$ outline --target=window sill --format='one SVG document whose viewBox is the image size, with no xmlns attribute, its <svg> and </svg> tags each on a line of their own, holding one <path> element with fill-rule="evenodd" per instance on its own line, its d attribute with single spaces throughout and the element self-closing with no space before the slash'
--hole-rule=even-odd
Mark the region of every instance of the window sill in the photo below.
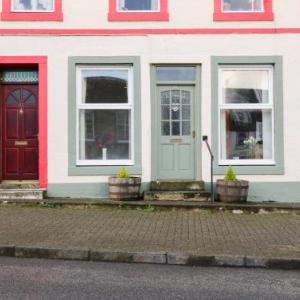
<svg viewBox="0 0 300 300">
<path fill-rule="evenodd" d="M 156 12 L 124 12 L 126 13 L 120 12 L 113 12 L 108 14 L 108 21 L 169 21 L 169 15 L 168 13 Z"/>
<path fill-rule="evenodd" d="M 1 20 L 6 21 L 63 21 L 63 13 L 59 12 L 57 13 L 49 12 L 45 13 L 39 12 L 2 12 L 1 15 Z"/>
<path fill-rule="evenodd" d="M 118 173 L 123 166 L 124 165 L 120 165 L 118 166 L 79 166 L 69 167 L 68 171 L 68 175 L 83 176 L 88 176 L 105 175 L 109 176 L 118 174 Z M 126 166 L 126 169 L 130 175 L 141 175 L 142 173 L 142 168 L 139 164 L 134 166 Z"/>
<path fill-rule="evenodd" d="M 246 13 L 239 13 L 232 12 L 228 13 L 214 13 L 213 18 L 214 21 L 274 21 L 274 15 L 272 12 L 256 13 L 250 13 L 252 12 Z"/>
</svg>

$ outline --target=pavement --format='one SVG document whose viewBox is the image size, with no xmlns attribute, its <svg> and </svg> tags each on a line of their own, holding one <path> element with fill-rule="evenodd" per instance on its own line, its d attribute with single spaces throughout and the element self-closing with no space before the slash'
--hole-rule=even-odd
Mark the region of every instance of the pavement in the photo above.
<svg viewBox="0 0 300 300">
<path fill-rule="evenodd" d="M 238 210 L 206 209 L 197 208 L 191 209 L 160 209 L 150 206 L 143 208 L 127 209 L 116 207 L 83 208 L 79 206 L 52 208 L 48 205 L 44 207 L 1 204 L 0 209 L 0 256 L 101 261 L 150 263 L 176 265 L 251 267 L 290 269 L 300 269 L 300 215 L 298 210 L 278 211 L 269 212 L 262 209 L 257 213 L 249 211 Z"/>
</svg>

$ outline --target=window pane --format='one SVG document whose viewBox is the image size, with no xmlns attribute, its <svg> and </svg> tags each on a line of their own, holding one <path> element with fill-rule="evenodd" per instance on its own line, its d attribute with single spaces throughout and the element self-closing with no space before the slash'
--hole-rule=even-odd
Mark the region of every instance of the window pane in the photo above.
<svg viewBox="0 0 300 300">
<path fill-rule="evenodd" d="M 181 67 L 177 66 L 179 67 L 158 67 L 156 68 L 156 72 L 157 80 L 160 81 L 195 81 L 196 79 L 196 68 L 194 67 L 187 67 L 183 66 Z"/>
<path fill-rule="evenodd" d="M 222 0 L 223 5 L 222 6 L 223 11 L 238 11 L 255 12 L 259 12 L 263 11 L 263 0 Z"/>
<path fill-rule="evenodd" d="M 263 159 L 272 159 L 272 149 L 273 145 L 272 136 L 272 110 L 234 110 L 226 110 L 221 113 L 221 157 L 223 160 L 232 159 L 240 160 L 247 159 L 252 159 L 256 160 Z"/>
<path fill-rule="evenodd" d="M 13 0 L 13 5 L 12 7 L 13 11 L 53 11 L 54 9 L 54 0 Z"/>
<path fill-rule="evenodd" d="M 97 69 L 93 70 L 82 70 L 82 97 L 84 103 L 128 103 L 128 76 L 129 78 L 128 70 L 116 69 L 114 70 Z"/>
<path fill-rule="evenodd" d="M 134 10 L 141 11 L 147 11 L 152 10 L 157 11 L 159 8 L 159 0 L 118 0 L 118 9 L 122 11 L 136 11 Z"/>
<path fill-rule="evenodd" d="M 79 138 L 80 139 L 79 146 L 79 158 L 82 160 L 122 160 L 131 158 L 131 154 L 130 111 L 126 110 L 80 110 L 79 125 L 80 129 Z"/>
<path fill-rule="evenodd" d="M 269 92 L 270 88 L 269 83 L 269 76 L 270 72 L 267 70 L 249 70 L 238 69 L 234 70 L 222 70 L 222 93 L 223 103 L 266 103 L 270 102 L 270 97 Z"/>
</svg>

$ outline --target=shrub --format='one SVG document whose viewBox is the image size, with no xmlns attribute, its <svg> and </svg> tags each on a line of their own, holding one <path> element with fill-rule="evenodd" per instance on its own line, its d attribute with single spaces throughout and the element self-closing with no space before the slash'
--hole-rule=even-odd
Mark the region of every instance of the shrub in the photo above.
<svg viewBox="0 0 300 300">
<path fill-rule="evenodd" d="M 124 168 L 122 168 L 119 172 L 117 176 L 117 177 L 122 178 L 128 178 L 129 176 L 129 175 L 126 169 Z"/>
<path fill-rule="evenodd" d="M 237 180 L 236 176 L 232 167 L 233 166 L 229 166 L 227 169 L 226 174 L 224 178 L 225 181 L 233 181 Z"/>
</svg>

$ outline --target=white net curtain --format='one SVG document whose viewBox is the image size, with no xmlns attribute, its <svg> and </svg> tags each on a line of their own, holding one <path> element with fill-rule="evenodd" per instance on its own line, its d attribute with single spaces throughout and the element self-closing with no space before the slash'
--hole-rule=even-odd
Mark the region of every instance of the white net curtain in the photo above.
<svg viewBox="0 0 300 300">
<path fill-rule="evenodd" d="M 53 11 L 54 9 L 54 0 L 13 0 L 13 8 L 12 6 L 13 11 Z"/>
</svg>

